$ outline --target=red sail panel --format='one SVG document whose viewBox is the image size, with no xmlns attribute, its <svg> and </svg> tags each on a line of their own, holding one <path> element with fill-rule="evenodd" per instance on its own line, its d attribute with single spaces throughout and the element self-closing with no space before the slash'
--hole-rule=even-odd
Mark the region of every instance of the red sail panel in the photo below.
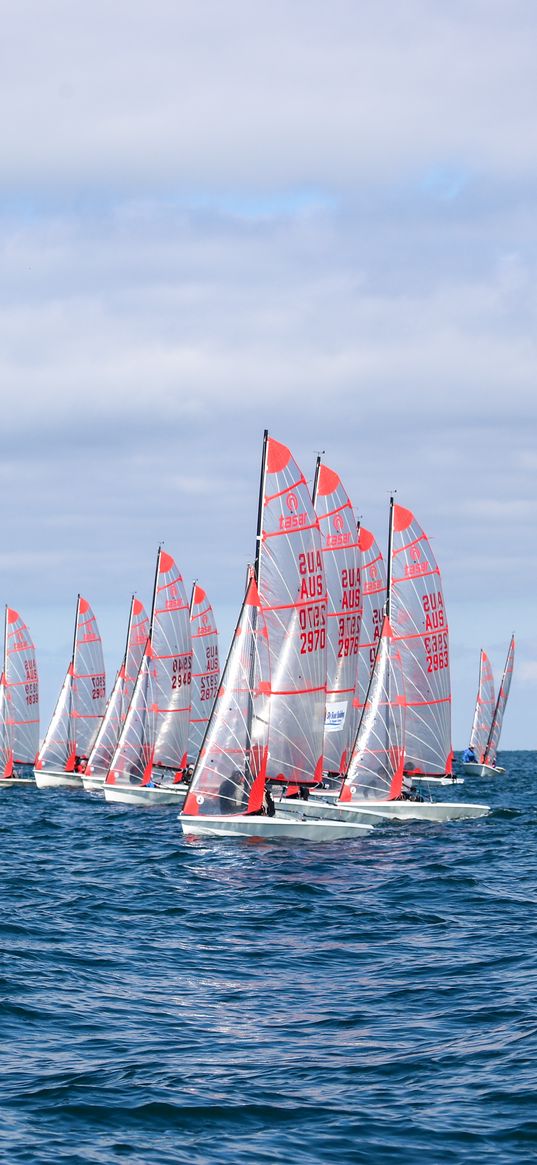
<svg viewBox="0 0 537 1165">
<path fill-rule="evenodd" d="M 357 679 L 362 607 L 361 594 L 360 559 L 357 528 L 351 502 L 337 474 L 324 464 L 319 467 L 315 505 L 320 527 L 323 561 L 327 592 L 327 688 L 324 739 L 324 768 L 333 773 L 342 773 L 346 771 L 349 747 L 354 738 L 357 724 L 357 711 L 354 701 Z"/>
<path fill-rule="evenodd" d="M 427 537 L 411 512 L 398 505 L 393 505 L 392 581 L 390 601 L 390 618 L 396 640 L 401 646 L 407 705 L 405 771 L 417 774 L 441 775 L 452 772 L 450 670 L 448 624 L 439 569 Z"/>
<path fill-rule="evenodd" d="M 485 751 L 485 763 L 491 765 L 495 764 L 498 746 L 506 707 L 509 694 L 514 664 L 515 640 L 513 635 L 510 642 L 497 700 L 490 732 Z"/>
<path fill-rule="evenodd" d="M 270 700 L 270 740 L 268 776 L 272 779 L 293 783 L 311 784 L 320 780 L 322 773 L 326 686 L 327 601 L 319 525 L 304 477 L 286 446 L 268 438 L 264 484 L 258 586 L 261 605 L 268 629 L 271 658 L 272 692 Z"/>
<path fill-rule="evenodd" d="M 217 628 L 212 607 L 203 588 L 194 583 L 191 602 L 190 615 L 193 655 L 192 688 L 192 698 L 188 750 L 188 763 L 194 763 L 199 753 L 219 685 L 220 675 Z"/>
<path fill-rule="evenodd" d="M 480 656 L 479 681 L 473 722 L 470 740 L 470 745 L 474 751 L 476 758 L 481 762 L 484 756 L 491 729 L 496 701 L 492 668 L 488 657 L 485 651 L 481 649 Z"/>
<path fill-rule="evenodd" d="M 27 626 L 15 610 L 6 608 L 5 672 L 6 694 L 9 718 L 11 723 L 11 744 L 14 763 L 34 765 L 39 745 L 39 688 L 35 648 Z"/>
<path fill-rule="evenodd" d="M 348 770 L 340 795 L 340 800 L 344 802 L 367 799 L 382 801 L 397 798 L 401 794 L 403 778 L 405 717 L 406 707 L 402 659 L 400 647 L 396 642 L 388 619 L 384 618 L 369 687 Z"/>
<path fill-rule="evenodd" d="M 104 779 L 110 768 L 129 706 L 147 642 L 149 629 L 149 620 L 143 605 L 137 598 L 133 597 L 130 610 L 126 646 L 123 661 L 117 675 L 112 692 L 107 704 L 104 716 L 86 766 L 86 774 Z"/>
<path fill-rule="evenodd" d="M 358 543 L 361 557 L 362 609 L 358 663 L 358 672 L 355 699 L 359 717 L 363 708 L 383 624 L 386 600 L 386 571 L 382 554 L 372 533 L 361 525 L 359 532 Z"/>
<path fill-rule="evenodd" d="M 171 780 L 186 764 L 191 705 L 192 651 L 189 606 L 181 574 L 172 556 L 161 549 L 159 559 L 153 617 L 152 640 L 152 682 L 155 702 L 158 706 L 154 764 L 169 772 Z"/>
<path fill-rule="evenodd" d="M 187 815 L 241 814 L 259 812 L 262 805 L 265 783 L 268 748 L 269 725 L 266 713 L 270 687 L 270 662 L 267 630 L 260 604 L 256 584 L 253 577 L 249 583 L 229 653 L 201 752 L 198 758 L 183 812 Z"/>
</svg>

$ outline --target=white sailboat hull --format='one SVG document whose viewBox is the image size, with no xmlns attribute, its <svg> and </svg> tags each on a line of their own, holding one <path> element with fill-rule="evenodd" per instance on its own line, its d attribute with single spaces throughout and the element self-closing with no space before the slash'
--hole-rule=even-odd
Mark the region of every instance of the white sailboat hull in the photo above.
<svg viewBox="0 0 537 1165">
<path fill-rule="evenodd" d="M 328 820 L 362 821 L 365 814 L 374 814 L 383 819 L 400 820 L 415 820 L 444 821 L 478 817 L 488 814 L 490 810 L 488 805 L 452 802 L 376 801 L 367 800 L 348 803 L 323 803 L 320 799 L 304 801 L 289 799 L 285 807 L 285 813 Z"/>
<path fill-rule="evenodd" d="M 104 777 L 82 775 L 82 782 L 84 791 L 89 792 L 103 792 L 104 788 Z"/>
<path fill-rule="evenodd" d="M 423 783 L 428 784 L 432 787 L 437 786 L 445 786 L 460 785 L 464 784 L 464 779 L 460 777 L 456 777 L 444 776 L 440 777 L 413 775 L 412 778 L 412 783 Z"/>
<path fill-rule="evenodd" d="M 69 773 L 60 770 L 56 771 L 52 770 L 35 770 L 35 783 L 39 789 L 58 788 L 62 787 L 69 788 L 82 789 L 82 778 L 81 774 Z"/>
<path fill-rule="evenodd" d="M 482 763 L 466 762 L 468 763 L 463 763 L 463 771 L 467 776 L 482 777 L 493 777 L 505 774 L 505 769 L 499 766 L 493 766 Z"/>
<path fill-rule="evenodd" d="M 30 785 L 35 786 L 35 781 L 33 777 L 10 777 L 8 778 L 0 778 L 0 789 L 5 789 L 11 787 Z"/>
<path fill-rule="evenodd" d="M 131 786 L 119 784 L 108 784 L 104 783 L 104 795 L 107 802 L 142 807 L 148 807 L 162 805 L 174 805 L 180 809 L 188 788 L 182 783 L 172 786 Z"/>
<path fill-rule="evenodd" d="M 179 816 L 181 826 L 185 835 L 263 838 L 280 838 L 316 841 L 329 841 L 339 839 L 349 839 L 368 834 L 374 827 L 370 824 L 339 819 L 333 820 L 316 819 L 304 820 L 288 816 L 281 816 L 277 813 L 274 817 L 259 815 L 237 816 Z"/>
</svg>

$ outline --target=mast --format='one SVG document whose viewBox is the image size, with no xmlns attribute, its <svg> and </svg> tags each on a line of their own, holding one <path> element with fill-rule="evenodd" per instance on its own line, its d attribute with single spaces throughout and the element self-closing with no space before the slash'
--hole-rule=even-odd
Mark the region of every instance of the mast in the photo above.
<svg viewBox="0 0 537 1165">
<path fill-rule="evenodd" d="M 263 505 L 265 488 L 266 472 L 268 433 L 268 429 L 264 430 L 259 494 L 257 522 L 256 545 L 254 568 L 256 583 L 259 581 L 259 570 L 261 553 L 262 537 L 263 513 Z"/>
<path fill-rule="evenodd" d="M 148 637 L 151 642 L 153 630 L 158 582 L 159 568 L 162 544 L 159 544 L 157 555 L 152 601 L 150 617 L 149 630 Z"/>
<path fill-rule="evenodd" d="M 123 660 L 123 671 L 126 673 L 129 645 L 132 627 L 135 598 L 136 595 L 132 594 L 128 624 L 127 635 Z M 125 675 L 124 673 L 120 704 L 120 718 L 119 722 L 121 725 L 123 718 L 123 705 L 125 689 Z"/>
<path fill-rule="evenodd" d="M 4 631 L 4 640 L 3 663 L 3 669 L 2 674 L 5 680 L 7 675 L 7 650 L 8 628 L 8 606 L 6 603 L 5 608 Z"/>
<path fill-rule="evenodd" d="M 393 493 L 390 497 L 390 508 L 389 523 L 388 542 L 387 583 L 385 613 L 388 619 L 390 618 L 392 575 L 392 558 L 393 536 L 394 508 L 394 498 Z"/>
<path fill-rule="evenodd" d="M 68 713 L 68 747 L 74 749 L 74 754 L 76 757 L 76 729 L 72 730 L 73 686 L 74 667 L 78 634 L 78 629 L 81 593 L 77 594 L 77 601 L 72 650 L 71 665 L 69 670 L 70 678 L 69 692 Z M 67 762 L 70 760 L 70 753 L 68 753 Z M 73 732 L 73 739 L 71 739 L 71 734 Z"/>
<path fill-rule="evenodd" d="M 193 581 L 189 609 L 189 616 L 191 620 L 194 605 L 194 601 L 195 591 L 197 583 L 197 578 Z"/>
<path fill-rule="evenodd" d="M 312 494 L 312 503 L 315 509 L 317 500 L 319 479 L 322 455 L 321 452 L 317 454 L 316 462 Z"/>
</svg>

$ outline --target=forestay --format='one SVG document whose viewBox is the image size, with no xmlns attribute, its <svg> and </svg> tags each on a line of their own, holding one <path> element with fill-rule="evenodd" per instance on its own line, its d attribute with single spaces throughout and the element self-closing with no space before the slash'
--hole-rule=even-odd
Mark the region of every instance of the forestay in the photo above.
<svg viewBox="0 0 537 1165">
<path fill-rule="evenodd" d="M 386 600 L 386 572 L 383 556 L 372 533 L 361 525 L 358 536 L 358 544 L 361 558 L 360 562 L 362 606 L 358 660 L 358 668 L 355 703 L 359 720 L 363 708 L 383 624 Z"/>
<path fill-rule="evenodd" d="M 200 755 L 197 762 L 183 811 L 185 815 L 235 814 L 256 813 L 261 810 L 265 785 L 268 748 L 269 724 L 267 717 L 270 691 L 270 666 L 267 630 L 255 581 L 251 577 L 247 590 Z"/>
<path fill-rule="evenodd" d="M 35 649 L 28 628 L 17 611 L 6 607 L 4 672 L 5 679 L 6 716 L 10 723 L 10 743 L 12 758 L 9 776 L 13 770 L 13 763 L 34 765 L 39 743 L 39 697 L 38 676 Z"/>
<path fill-rule="evenodd" d="M 82 767 L 82 763 L 89 755 L 103 715 L 105 702 L 105 680 L 102 644 L 94 614 L 87 600 L 78 595 L 75 623 L 74 647 L 72 657 L 49 728 L 39 754 L 36 767 L 71 772 Z"/>
<path fill-rule="evenodd" d="M 354 699 L 357 680 L 361 617 L 362 609 L 361 600 L 360 558 L 357 527 L 350 500 L 337 473 L 322 463 L 318 468 L 314 493 L 314 504 L 319 522 L 327 596 L 327 686 L 324 737 L 324 768 L 338 774 L 346 771 L 349 746 L 354 738 L 357 721 Z"/>
<path fill-rule="evenodd" d="M 494 765 L 496 761 L 497 750 L 510 688 L 514 663 L 515 642 L 514 635 L 510 642 L 497 700 L 490 732 L 485 751 L 484 762 L 490 765 Z"/>
<path fill-rule="evenodd" d="M 287 447 L 269 438 L 267 442 L 263 481 L 258 580 L 259 595 L 269 634 L 272 692 L 270 703 L 271 734 L 268 776 L 274 780 L 311 784 L 321 780 L 323 765 L 323 745 L 326 693 L 326 645 L 327 615 L 326 594 L 319 525 L 304 477 Z"/>
<path fill-rule="evenodd" d="M 392 561 L 389 615 L 395 638 L 401 648 L 407 705 L 405 740 L 405 770 L 410 773 L 435 775 L 452 774 L 450 670 L 448 628 L 440 572 L 428 540 L 411 511 L 393 503 L 392 514 Z"/>
<path fill-rule="evenodd" d="M 400 796 L 403 782 L 405 713 L 406 707 L 402 661 L 400 647 L 395 641 L 389 621 L 385 616 L 382 626 L 366 700 L 347 772 L 340 795 L 340 800 L 344 802 L 363 799 L 384 800 L 394 799 Z"/>
<path fill-rule="evenodd" d="M 133 595 L 131 602 L 125 651 L 122 663 L 117 675 L 112 692 L 107 704 L 104 716 L 86 766 L 85 774 L 104 778 L 109 770 L 119 737 L 131 700 L 149 633 L 149 619 L 142 602 Z"/>
<path fill-rule="evenodd" d="M 190 608 L 190 615 L 193 655 L 192 682 L 192 700 L 189 735 L 188 752 L 189 763 L 194 763 L 198 756 L 219 684 L 220 676 L 217 629 L 212 608 L 205 591 L 195 583 L 193 587 Z"/>
<path fill-rule="evenodd" d="M 489 658 L 482 648 L 480 654 L 479 682 L 470 741 L 470 745 L 474 752 L 479 763 L 483 759 L 492 724 L 495 705 L 495 696 L 493 675 Z"/>
</svg>

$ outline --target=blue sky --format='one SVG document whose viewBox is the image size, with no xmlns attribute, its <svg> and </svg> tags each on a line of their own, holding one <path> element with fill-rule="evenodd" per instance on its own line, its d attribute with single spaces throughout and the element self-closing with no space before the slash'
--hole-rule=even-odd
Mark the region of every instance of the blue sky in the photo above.
<svg viewBox="0 0 537 1165">
<path fill-rule="evenodd" d="M 431 537 L 444 577 L 453 655 L 454 744 L 463 747 L 469 732 L 481 645 L 500 672 L 512 629 L 517 633 L 518 657 L 502 743 L 507 747 L 533 747 L 537 675 L 535 374 L 537 297 L 536 9 L 530 2 L 405 3 L 220 3 L 134 0 L 88 6 L 23 0 L 4 13 L 1 78 L 0 351 L 2 526 L 0 599 L 22 610 L 38 643 L 44 721 L 51 711 L 69 653 L 76 592 L 91 600 L 103 631 L 110 680 L 121 654 L 130 593 L 149 601 L 156 546 L 161 539 L 176 557 L 188 583 L 197 576 L 211 598 L 227 646 L 253 545 L 262 428 L 288 444 L 308 476 L 319 448 L 340 474 L 364 523 L 385 540 L 389 491 L 414 512 Z"/>
</svg>

